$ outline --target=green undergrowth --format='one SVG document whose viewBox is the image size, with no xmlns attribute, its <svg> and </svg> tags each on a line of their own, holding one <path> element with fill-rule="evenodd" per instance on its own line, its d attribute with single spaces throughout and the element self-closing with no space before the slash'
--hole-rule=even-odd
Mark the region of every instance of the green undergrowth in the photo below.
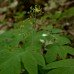
<svg viewBox="0 0 74 74">
<path fill-rule="evenodd" d="M 35 18 L 29 18 L 25 20 L 21 21 L 17 23 L 15 23 L 14 29 L 8 30 L 10 31 L 5 31 L 4 33 L 0 34 L 0 74 L 74 74 L 74 60 L 71 55 L 71 58 L 68 57 L 68 54 L 73 55 L 74 55 L 74 48 L 70 46 L 71 43 L 69 38 L 65 35 L 63 34 L 62 30 L 54 27 L 52 25 L 57 22 L 57 18 L 58 19 L 61 19 L 65 17 L 70 17 L 74 15 L 73 12 L 74 12 L 74 8 L 72 8 L 66 11 L 64 12 L 66 13 L 59 13 L 59 15 L 57 11 L 54 15 L 50 15 L 52 16 L 51 18 L 53 22 L 54 20 L 54 23 L 52 23 L 52 22 L 46 25 L 47 24 L 42 24 L 44 25 L 40 26 L 40 29 L 37 28 L 36 23 L 37 19 Z M 41 18 L 41 20 L 45 21 L 46 17 L 51 17 L 46 15 Z M 62 17 L 60 18 L 60 14 Z M 68 13 L 69 15 L 67 16 Z M 68 12 L 69 10 L 69 13 Z"/>
</svg>

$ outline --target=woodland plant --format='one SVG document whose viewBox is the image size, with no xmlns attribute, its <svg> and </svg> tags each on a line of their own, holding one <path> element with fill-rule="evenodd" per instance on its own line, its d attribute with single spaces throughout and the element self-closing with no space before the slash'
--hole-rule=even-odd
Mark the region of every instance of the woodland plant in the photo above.
<svg viewBox="0 0 74 74">
<path fill-rule="evenodd" d="M 71 8 L 67 10 L 62 13 L 61 11 L 59 14 L 57 10 L 54 14 L 47 14 L 38 19 L 37 18 L 35 17 L 31 17 L 24 20 L 20 20 L 20 18 L 22 18 L 24 14 L 18 13 L 14 16 L 18 22 L 14 23 L 13 28 L 13 29 L 8 30 L 0 34 L 0 74 L 74 74 L 74 48 L 70 46 L 71 42 L 67 35 L 64 35 L 62 29 L 56 28 L 53 25 L 57 23 L 62 19 L 65 18 L 69 18 L 73 16 L 74 16 L 74 7 Z M 34 12 L 37 13 L 41 12 L 40 8 L 36 6 L 33 13 L 34 15 Z M 47 18 L 50 18 L 51 20 L 51 22 L 47 24 L 44 23 L 44 20 L 45 22 Z M 38 20 L 41 21 L 39 20 L 43 21 L 41 25 L 41 23 L 37 23 Z"/>
<path fill-rule="evenodd" d="M 70 40 L 65 36 L 61 34 L 62 31 L 60 29 L 54 28 L 51 25 L 45 26 L 41 28 L 43 30 L 39 31 L 38 31 L 32 27 L 35 25 L 34 21 L 36 20 L 34 19 L 27 19 L 24 21 L 22 21 L 18 23 L 18 26 L 15 26 L 15 28 L 0 35 L 0 74 L 21 74 L 19 73 L 24 74 L 22 73 L 27 74 L 27 73 L 30 74 L 58 74 L 58 71 L 61 74 L 62 74 L 63 71 L 63 74 L 65 74 L 69 73 L 73 74 L 74 68 L 74 59 L 70 59 L 68 58 L 68 54 L 73 55 L 74 53 L 74 48 L 73 48 L 69 46 L 70 42 Z"/>
</svg>

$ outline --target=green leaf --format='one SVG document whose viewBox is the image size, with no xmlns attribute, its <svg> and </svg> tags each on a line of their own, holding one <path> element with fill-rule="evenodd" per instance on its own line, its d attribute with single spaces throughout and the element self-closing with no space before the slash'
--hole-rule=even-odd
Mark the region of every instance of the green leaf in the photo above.
<svg viewBox="0 0 74 74">
<path fill-rule="evenodd" d="M 53 22 L 58 22 L 60 17 L 62 14 L 62 12 L 60 11 L 56 11 L 55 14 L 50 17 L 51 18 Z"/>
<path fill-rule="evenodd" d="M 33 27 L 34 23 L 35 20 L 33 19 L 27 19 L 23 21 L 21 21 L 15 24 L 14 28 L 17 29 L 23 30 L 26 34 L 27 31 L 29 33 L 33 31 Z"/>
<path fill-rule="evenodd" d="M 26 38 L 25 42 L 26 42 L 24 46 L 24 47 L 26 50 L 29 49 L 40 52 L 41 46 L 40 42 L 39 41 L 39 37 L 35 34 L 37 33 L 31 33 L 31 35 L 28 35 Z"/>
<path fill-rule="evenodd" d="M 64 67 L 66 68 L 62 68 L 54 69 L 48 72 L 47 74 L 74 74 L 74 67 Z"/>
<path fill-rule="evenodd" d="M 62 60 L 50 63 L 46 65 L 45 69 L 55 69 L 68 67 L 74 67 L 74 59 L 65 59 L 67 60 Z"/>
<path fill-rule="evenodd" d="M 26 52 L 22 54 L 22 61 L 26 70 L 27 70 L 29 74 L 38 74 L 37 63 L 33 55 L 28 51 L 26 51 Z"/>
<path fill-rule="evenodd" d="M 74 16 L 74 7 L 72 7 L 68 9 L 63 12 L 61 18 L 60 19 L 66 18 L 70 18 L 70 17 Z"/>
<path fill-rule="evenodd" d="M 46 62 L 48 63 L 56 60 L 57 59 L 57 55 L 58 56 L 63 59 L 65 59 L 68 53 L 74 55 L 74 48 L 73 48 L 69 46 L 60 46 L 56 45 L 52 45 L 48 47 L 47 52 L 45 56 Z"/>
<path fill-rule="evenodd" d="M 9 53 L 7 50 L 3 50 L 5 51 L 0 51 L 0 74 L 20 74 L 21 69 L 20 60 L 19 56 L 18 55 Z"/>
<path fill-rule="evenodd" d="M 50 31 L 54 28 L 53 27 L 50 23 L 48 26 L 45 25 L 41 27 L 44 31 Z"/>
<path fill-rule="evenodd" d="M 47 63 L 51 62 L 55 60 L 57 55 L 57 51 L 58 51 L 56 46 L 52 46 L 47 49 L 47 54 L 46 52 L 45 58 Z"/>
<path fill-rule="evenodd" d="M 58 34 L 56 33 L 61 33 L 63 31 L 61 29 L 57 29 L 55 28 L 51 30 L 51 33 Z"/>
<path fill-rule="evenodd" d="M 64 58 L 62 59 L 66 58 L 66 56 L 68 53 L 74 55 L 74 48 L 73 48 L 69 46 L 59 46 L 58 50 L 59 48 L 60 50 L 58 52 L 61 58 Z"/>
<path fill-rule="evenodd" d="M 53 69 L 51 70 L 46 74 L 59 74 L 57 73 L 62 74 L 73 74 L 74 72 L 74 59 L 65 59 L 67 60 L 56 61 L 58 62 L 53 62 L 49 64 L 44 68 L 47 69 Z"/>
<path fill-rule="evenodd" d="M 70 42 L 70 40 L 66 37 L 61 35 L 55 34 L 53 34 L 54 40 L 55 38 L 55 43 L 60 45 L 69 44 Z"/>
<path fill-rule="evenodd" d="M 38 65 L 45 66 L 45 61 L 43 56 L 41 56 L 43 55 L 37 52 L 32 52 L 32 53 L 38 64 Z"/>
<path fill-rule="evenodd" d="M 23 40 L 24 34 L 23 36 L 23 32 L 22 34 L 19 30 L 12 30 L 7 32 L 6 32 L 0 35 L 0 47 L 3 48 L 3 47 L 6 48 L 11 48 L 18 47 L 19 42 L 22 40 Z"/>
</svg>

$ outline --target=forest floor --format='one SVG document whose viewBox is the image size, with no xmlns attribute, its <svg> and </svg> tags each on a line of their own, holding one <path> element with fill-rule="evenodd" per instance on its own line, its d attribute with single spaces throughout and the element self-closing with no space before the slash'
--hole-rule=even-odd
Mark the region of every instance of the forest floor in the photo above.
<svg viewBox="0 0 74 74">
<path fill-rule="evenodd" d="M 52 0 L 47 2 L 47 4 L 46 2 L 44 7 L 41 6 L 40 8 L 40 5 L 35 5 L 32 7 L 33 6 L 29 7 L 31 6 L 28 7 L 26 2 L 26 5 L 27 6 L 25 9 L 25 4 L 24 6 L 23 1 L 20 1 L 19 4 L 17 0 L 16 0 L 12 2 L 10 0 L 10 2 L 5 0 L 1 2 L 0 5 L 0 33 L 2 29 L 3 30 L 8 30 L 13 28 L 13 24 L 26 19 L 32 17 L 36 18 L 37 20 L 36 28 L 38 28 L 41 26 L 39 25 L 46 24 L 51 24 L 55 27 L 60 28 L 64 31 L 64 34 L 68 35 L 72 43 L 71 45 L 74 47 L 74 13 L 73 15 L 74 10 L 70 11 L 68 15 L 67 13 L 66 16 L 69 16 L 69 17 L 70 18 L 66 17 L 62 19 L 61 18 L 61 14 L 65 11 L 69 9 L 74 7 L 74 2 L 73 0 L 69 1 L 65 1 L 67 0 L 63 1 L 61 0 L 58 2 Z M 55 19 L 58 20 L 60 21 L 55 22 Z M 40 19 L 43 18 L 45 19 Z M 71 15 L 71 18 L 70 16 Z M 60 19 L 62 20 L 59 20 Z"/>
</svg>

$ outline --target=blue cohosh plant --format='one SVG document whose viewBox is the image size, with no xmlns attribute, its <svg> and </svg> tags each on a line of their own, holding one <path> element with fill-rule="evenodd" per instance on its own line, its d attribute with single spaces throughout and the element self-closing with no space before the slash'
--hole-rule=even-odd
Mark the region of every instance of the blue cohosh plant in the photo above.
<svg viewBox="0 0 74 74">
<path fill-rule="evenodd" d="M 37 17 L 41 15 L 42 15 L 43 11 L 42 13 L 42 8 L 38 5 L 33 6 L 35 7 L 31 6 L 30 9 L 30 11 L 26 13 L 30 14 L 30 17 L 36 18 Z"/>
<path fill-rule="evenodd" d="M 62 30 L 55 28 L 51 25 L 47 25 L 41 26 L 41 30 L 40 31 L 36 31 L 38 30 L 34 28 L 35 23 L 36 19 L 34 18 L 35 19 L 31 18 L 33 19 L 26 19 L 25 21 L 21 21 L 15 24 L 14 29 L 12 29 L 9 31 L 7 31 L 0 35 L 0 74 L 74 74 L 74 59 L 71 59 L 67 57 L 67 53 L 68 54 L 74 55 L 74 48 L 73 48 L 69 46 L 70 42 L 70 41 L 67 37 L 62 34 Z"/>
</svg>

